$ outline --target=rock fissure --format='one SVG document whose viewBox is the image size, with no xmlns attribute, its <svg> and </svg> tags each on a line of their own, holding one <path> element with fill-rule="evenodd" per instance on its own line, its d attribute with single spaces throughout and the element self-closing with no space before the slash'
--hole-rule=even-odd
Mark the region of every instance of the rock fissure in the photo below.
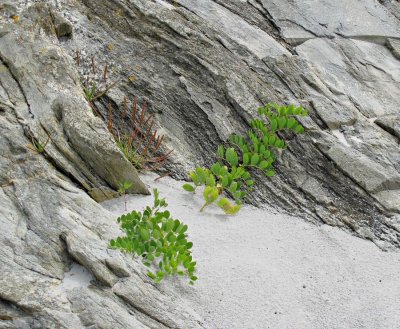
<svg viewBox="0 0 400 329">
<path fill-rule="evenodd" d="M 136 304 L 132 303 L 132 301 L 123 296 L 117 295 L 119 294 L 113 293 L 120 298 L 123 302 L 128 304 L 136 310 L 155 322 L 156 323 L 165 327 L 166 328 L 174 329 L 178 327 L 172 326 L 171 326 L 167 323 L 163 321 L 156 317 L 148 311 Z"/>
<path fill-rule="evenodd" d="M 14 74 L 10 65 L 10 64 L 1 53 L 1 50 L 0 52 L 0 60 L 1 62 L 10 74 L 14 80 L 18 87 L 22 95 L 27 106 L 27 107 L 32 119 L 34 118 L 34 115 L 31 110 L 30 105 L 22 87 L 19 80 L 18 79 Z M 5 90 L 8 90 L 4 88 L 2 88 Z"/>
</svg>

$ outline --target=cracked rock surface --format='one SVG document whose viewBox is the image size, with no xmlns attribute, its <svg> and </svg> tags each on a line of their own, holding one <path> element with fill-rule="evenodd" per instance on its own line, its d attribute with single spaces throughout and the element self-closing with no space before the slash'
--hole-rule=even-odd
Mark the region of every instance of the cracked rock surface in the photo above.
<svg viewBox="0 0 400 329">
<path fill-rule="evenodd" d="M 96 103 L 101 116 L 107 120 L 107 102 L 120 109 L 124 98 L 146 100 L 161 132 L 167 134 L 166 145 L 176 150 L 167 168 L 178 178 L 184 178 L 193 166 L 210 164 L 217 146 L 233 132 L 245 132 L 258 107 L 271 101 L 301 104 L 310 111 L 310 117 L 301 121 L 307 129 L 306 134 L 290 139 L 288 150 L 279 158 L 276 178 L 259 177 L 255 192 L 248 201 L 259 206 L 265 204 L 302 217 L 317 224 L 322 222 L 343 228 L 363 238 L 370 239 L 383 249 L 400 247 L 400 150 L 399 146 L 400 52 L 400 3 L 394 0 L 291 1 L 273 0 L 175 0 L 51 0 L 45 1 L 3 0 L 0 6 L 0 283 L 0 328 L 202 328 L 201 319 L 189 308 L 173 308 L 179 297 L 156 289 L 145 277 L 142 267 L 127 257 L 107 250 L 107 241 L 118 232 L 113 216 L 95 202 L 114 196 L 119 180 L 133 180 L 132 193 L 149 193 L 133 167 L 118 150 L 102 119 L 94 116 L 84 97 L 80 81 L 85 66 L 94 56 L 99 64 L 107 64 L 113 80 L 121 82 Z M 74 261 L 91 272 L 93 285 L 71 290 L 58 288 Z M 49 135 L 50 141 L 41 155 L 28 147 L 33 141 L 44 143 Z M 121 129 L 127 129 L 126 122 L 115 113 L 114 123 Z M 82 63 L 79 67 L 72 57 L 80 51 Z"/>
</svg>

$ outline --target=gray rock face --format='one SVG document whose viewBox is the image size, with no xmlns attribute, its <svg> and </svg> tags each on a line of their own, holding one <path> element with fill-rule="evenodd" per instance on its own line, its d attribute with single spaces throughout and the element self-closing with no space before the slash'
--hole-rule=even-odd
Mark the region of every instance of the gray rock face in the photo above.
<svg viewBox="0 0 400 329">
<path fill-rule="evenodd" d="M 146 278 L 146 271 L 140 263 L 130 257 L 107 249 L 109 239 L 118 235 L 119 230 L 112 215 L 87 195 L 85 190 L 97 200 L 112 196 L 119 180 L 134 181 L 132 193 L 148 193 L 146 186 L 140 181 L 134 168 L 120 153 L 101 119 L 95 117 L 84 99 L 75 67 L 70 57 L 61 49 L 55 36 L 39 31 L 29 32 L 31 21 L 27 18 L 15 26 L 5 24 L 0 27 L 0 152 L 0 294 L 0 328 L 7 328 L 148 328 L 183 328 L 202 328 L 201 321 L 195 313 L 181 304 L 176 307 L 176 297 L 162 293 Z M 70 286 L 65 283 L 65 275 L 75 261 L 91 272 L 92 280 L 88 286 Z M 33 139 L 44 143 L 48 134 L 51 138 L 42 154 L 29 147 Z M 142 294 L 131 297 L 123 295 L 133 284 Z"/>
<path fill-rule="evenodd" d="M 184 178 L 188 170 L 197 165 L 210 164 L 217 145 L 225 141 L 231 132 L 246 132 L 248 121 L 255 116 L 257 107 L 269 101 L 300 103 L 310 110 L 311 116 L 303 121 L 309 133 L 291 140 L 287 151 L 280 160 L 279 174 L 270 181 L 260 177 L 257 190 L 249 200 L 255 204 L 267 203 L 306 217 L 315 222 L 321 221 L 350 228 L 362 236 L 384 241 L 399 246 L 399 233 L 391 223 L 398 220 L 400 151 L 398 138 L 390 124 L 380 123 L 398 115 L 400 67 L 396 52 L 399 35 L 399 22 L 395 15 L 384 6 L 373 1 L 344 1 L 340 3 L 294 1 L 203 1 L 179 0 L 172 3 L 165 1 L 106 1 L 94 2 L 82 0 L 79 4 L 59 6 L 59 10 L 75 27 L 74 38 L 63 43 L 63 47 L 71 52 L 81 49 L 89 60 L 95 54 L 98 62 L 108 63 L 123 83 L 107 95 L 114 103 L 121 104 L 123 96 L 148 100 L 159 125 L 168 136 L 168 146 L 177 150 L 169 168 L 177 177 Z M 105 105 L 98 103 L 103 116 L 107 117 Z M 332 150 L 342 150 L 342 155 L 335 157 Z"/>
<path fill-rule="evenodd" d="M 233 132 L 245 132 L 258 107 L 270 101 L 303 104 L 311 113 L 303 122 L 308 133 L 295 138 L 289 136 L 289 147 L 279 160 L 278 175 L 271 180 L 260 176 L 250 202 L 260 205 L 265 203 L 302 216 L 313 222 L 341 226 L 384 247 L 400 247 L 400 155 L 398 126 L 400 90 L 400 9 L 397 1 L 342 1 L 222 0 L 214 1 L 84 0 L 46 1 L 29 8 L 30 1 L 18 0 L 0 4 L 0 156 L 0 320 L 0 328 L 85 328 L 202 328 L 201 321 L 190 309 L 175 309 L 176 297 L 164 294 L 147 281 L 140 266 L 127 257 L 106 250 L 107 240 L 118 232 L 111 217 L 83 191 L 99 201 L 112 196 L 119 181 L 130 180 L 135 183 L 131 192 L 148 193 L 131 164 L 120 153 L 101 119 L 93 114 L 84 97 L 77 68 L 71 56 L 79 49 L 83 61 L 95 56 L 98 63 L 107 63 L 114 78 L 122 82 L 96 104 L 103 118 L 107 118 L 106 104 L 122 105 L 123 96 L 147 101 L 161 131 L 167 134 L 166 144 L 176 150 L 168 168 L 177 178 L 184 178 L 194 165 L 210 165 L 217 146 Z M 89 270 L 95 279 L 92 286 L 69 290 L 58 289 L 73 260 Z M 34 140 L 43 143 L 50 135 L 50 140 L 42 155 L 26 147 Z M 126 123 L 117 120 L 115 124 L 124 130 Z"/>
<path fill-rule="evenodd" d="M 68 174 L 98 200 L 104 199 L 108 194 L 113 195 L 109 188 L 118 189 L 118 182 L 128 180 L 134 183 L 131 192 L 142 193 L 148 193 L 146 187 L 140 182 L 135 169 L 123 156 L 116 146 L 110 135 L 105 128 L 103 121 L 93 115 L 87 103 L 84 99 L 77 72 L 70 69 L 73 65 L 72 59 L 64 54 L 58 46 L 53 44 L 55 34 L 47 41 L 34 33 L 23 33 L 23 29 L 35 28 L 50 34 L 47 22 L 44 26 L 38 25 L 41 15 L 46 16 L 49 10 L 46 6 L 38 5 L 29 8 L 26 15 L 33 12 L 34 23 L 18 26 L 12 32 L 8 33 L 1 38 L 2 49 L 0 54 L 3 66 L 2 85 L 3 94 L 7 95 L 9 88 L 14 94 L 9 95 L 5 100 L 5 104 L 11 106 L 16 103 L 17 118 L 23 125 L 29 138 L 45 145 L 48 136 L 51 140 L 46 147 L 45 154 L 60 170 Z M 28 43 L 32 44 L 31 48 L 21 46 Z"/>
</svg>

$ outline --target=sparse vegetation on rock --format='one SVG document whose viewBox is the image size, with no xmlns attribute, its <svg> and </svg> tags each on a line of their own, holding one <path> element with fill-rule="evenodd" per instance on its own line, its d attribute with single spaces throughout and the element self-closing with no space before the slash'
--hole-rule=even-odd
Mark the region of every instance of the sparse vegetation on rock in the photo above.
<svg viewBox="0 0 400 329">
<path fill-rule="evenodd" d="M 182 186 L 187 192 L 194 192 L 198 186 L 205 186 L 203 193 L 205 202 L 200 211 L 217 201 L 217 205 L 227 214 L 236 214 L 240 209 L 242 200 L 253 187 L 255 181 L 251 179 L 251 170 L 255 169 L 263 172 L 265 176 L 270 177 L 276 175 L 273 165 L 276 159 L 276 150 L 285 148 L 286 144 L 279 133 L 285 131 L 291 131 L 295 133 L 304 133 L 304 128 L 295 118 L 299 116 L 305 116 L 309 113 L 300 106 L 296 108 L 294 105 L 280 106 L 275 103 L 270 103 L 258 109 L 258 114 L 268 120 L 252 119 L 251 127 L 246 137 L 233 134 L 229 138 L 230 147 L 226 148 L 222 145 L 218 147 L 217 155 L 219 160 L 209 168 L 198 167 L 188 174 L 193 184 L 187 183 Z M 234 205 L 224 195 L 231 196 L 235 201 Z"/>
<path fill-rule="evenodd" d="M 158 130 L 153 128 L 155 123 L 153 114 L 147 114 L 147 106 L 145 102 L 139 107 L 136 97 L 132 103 L 130 116 L 132 129 L 130 133 L 121 133 L 118 129 L 113 127 L 113 115 L 111 103 L 109 105 L 108 121 L 107 125 L 109 130 L 113 135 L 119 148 L 126 158 L 139 170 L 147 170 L 156 171 L 164 164 L 174 150 L 163 151 L 162 147 L 162 143 L 164 139 L 164 135 L 158 135 Z M 124 98 L 122 114 L 124 118 L 128 118 L 128 108 L 127 99 Z"/>
<path fill-rule="evenodd" d="M 124 155 L 134 166 L 137 170 L 158 170 L 169 157 L 173 150 L 163 152 L 162 143 L 165 137 L 159 135 L 154 127 L 154 115 L 148 113 L 148 108 L 145 100 L 139 107 L 137 97 L 135 97 L 129 110 L 127 97 L 124 97 L 122 111 L 119 112 L 123 119 L 129 119 L 129 113 L 130 111 L 131 131 L 128 133 L 123 133 L 113 123 L 114 108 L 112 103 L 108 101 L 106 122 L 108 129 L 113 135 L 117 145 L 120 150 Z M 98 100 L 107 95 L 108 91 L 118 84 L 119 80 L 109 83 L 108 82 L 109 71 L 107 62 L 101 70 L 96 63 L 95 57 L 91 57 L 90 64 L 82 58 L 79 51 L 76 51 L 74 57 L 76 65 L 80 68 L 81 76 L 81 80 L 85 97 L 93 111 L 96 115 L 100 115 L 95 103 Z"/>
</svg>

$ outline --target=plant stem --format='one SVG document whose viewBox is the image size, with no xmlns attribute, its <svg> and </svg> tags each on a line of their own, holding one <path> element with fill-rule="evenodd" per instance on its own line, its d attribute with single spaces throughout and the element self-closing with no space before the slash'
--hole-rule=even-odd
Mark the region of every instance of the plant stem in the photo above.
<svg viewBox="0 0 400 329">
<path fill-rule="evenodd" d="M 199 211 L 202 212 L 203 211 L 205 207 L 209 205 L 210 204 L 206 202 L 200 209 Z"/>
<path fill-rule="evenodd" d="M 116 80 L 102 91 L 100 92 L 91 99 L 91 103 L 92 102 L 99 98 L 103 96 L 112 88 L 120 81 L 118 80 Z"/>
</svg>

